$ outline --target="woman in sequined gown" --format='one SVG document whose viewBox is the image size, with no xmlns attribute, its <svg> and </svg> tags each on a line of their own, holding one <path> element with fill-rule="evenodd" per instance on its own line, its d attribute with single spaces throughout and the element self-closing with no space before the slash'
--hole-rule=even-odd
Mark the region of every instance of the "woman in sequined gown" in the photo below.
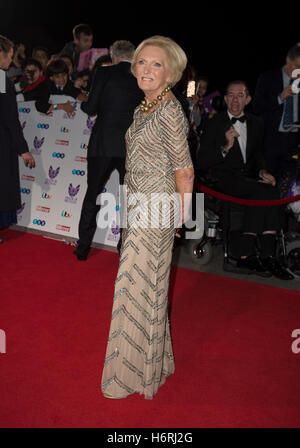
<svg viewBox="0 0 300 448">
<path fill-rule="evenodd" d="M 176 192 L 182 197 L 185 192 L 191 193 L 193 185 L 193 169 L 187 141 L 188 124 L 181 106 L 167 86 L 177 82 L 186 64 L 186 57 L 182 49 L 172 40 L 158 35 L 141 43 L 136 50 L 132 64 L 132 70 L 137 79 L 140 88 L 144 91 L 147 105 L 158 97 L 157 101 L 143 112 L 141 106 L 135 110 L 133 122 L 126 134 L 127 151 L 125 184 L 127 188 L 127 207 L 128 223 L 123 232 L 123 237 L 118 274 L 116 279 L 111 322 L 101 385 L 103 395 L 108 398 L 124 398 L 134 393 L 141 393 L 145 398 L 152 399 L 167 377 L 173 373 L 175 368 L 168 316 L 168 291 L 173 242 L 175 234 L 174 223 L 176 219 L 176 200 L 170 208 L 170 219 L 167 225 L 163 220 L 166 216 L 166 210 L 159 206 L 158 200 L 164 197 L 169 197 Z"/>
</svg>

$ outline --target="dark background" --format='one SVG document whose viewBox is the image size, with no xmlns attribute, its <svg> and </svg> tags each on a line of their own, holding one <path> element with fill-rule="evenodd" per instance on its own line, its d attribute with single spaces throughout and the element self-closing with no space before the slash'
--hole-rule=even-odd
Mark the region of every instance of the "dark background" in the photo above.
<svg viewBox="0 0 300 448">
<path fill-rule="evenodd" d="M 264 3 L 245 2 L 224 6 L 209 6 L 203 2 L 199 3 L 184 2 L 164 5 L 163 2 L 145 2 L 120 4 L 112 1 L 104 2 L 81 1 L 77 3 L 68 1 L 30 1 L 2 0 L 0 7 L 0 33 L 12 39 L 15 43 L 22 42 L 26 45 L 28 57 L 34 45 L 43 45 L 53 52 L 59 52 L 65 43 L 72 40 L 72 28 L 79 23 L 89 23 L 94 30 L 94 47 L 107 47 L 116 40 L 121 39 L 131 40 L 137 46 L 143 39 L 155 34 L 159 34 L 171 37 L 183 47 L 191 64 L 196 68 L 199 74 L 207 75 L 211 81 L 210 91 L 217 87 L 221 92 L 229 81 L 239 79 L 247 81 L 253 94 L 259 72 L 282 66 L 285 62 L 286 53 L 291 46 L 300 41 L 300 8 L 289 2 L 285 5 L 281 2 L 276 6 Z"/>
</svg>

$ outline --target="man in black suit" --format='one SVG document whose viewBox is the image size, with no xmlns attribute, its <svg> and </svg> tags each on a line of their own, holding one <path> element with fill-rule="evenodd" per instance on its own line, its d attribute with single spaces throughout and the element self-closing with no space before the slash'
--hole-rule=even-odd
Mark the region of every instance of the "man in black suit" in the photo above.
<svg viewBox="0 0 300 448">
<path fill-rule="evenodd" d="M 8 226 L 16 221 L 16 210 L 21 207 L 20 185 L 19 174 L 19 165 L 18 156 L 22 156 L 25 166 L 31 168 L 35 168 L 35 161 L 33 157 L 30 153 L 20 124 L 14 86 L 12 82 L 6 76 L 5 72 L 12 63 L 14 43 L 4 36 L 0 35 L 0 229 Z M 4 242 L 0 236 L 0 244 Z"/>
<path fill-rule="evenodd" d="M 297 147 L 300 143 L 300 129 L 296 129 L 291 132 L 288 131 L 290 125 L 294 122 L 300 121 L 300 102 L 299 93 L 294 92 L 291 84 L 297 75 L 293 77 L 294 70 L 300 69 L 300 45 L 298 44 L 289 49 L 286 59 L 286 65 L 280 68 L 266 72 L 260 75 L 258 80 L 254 97 L 253 110 L 263 118 L 265 131 L 264 148 L 264 154 L 268 168 L 277 178 L 281 175 L 283 170 L 293 170 L 293 167 L 287 160 L 288 151 Z"/>
<path fill-rule="evenodd" d="M 251 100 L 247 86 L 243 81 L 234 81 L 228 85 L 224 99 L 227 105 L 227 111 L 221 112 L 209 121 L 201 137 L 199 157 L 200 169 L 205 171 L 210 170 L 212 175 L 218 180 L 217 187 L 220 191 L 233 196 L 248 199 L 261 200 L 271 200 L 279 198 L 279 193 L 275 185 L 275 178 L 267 172 L 262 154 L 263 140 L 263 125 L 261 119 L 249 113 L 245 113 L 244 110 Z M 275 257 L 276 233 L 281 228 L 281 213 L 279 207 L 250 207 L 246 206 L 242 233 L 242 255 L 237 263 L 237 267 L 248 272 L 254 272 L 264 277 L 273 275 L 283 279 L 289 279 L 293 278 L 286 270 L 282 268 Z M 259 237 L 261 249 L 260 256 L 256 256 L 255 245 L 257 237 Z"/>
<path fill-rule="evenodd" d="M 74 252 L 79 260 L 86 261 L 97 225 L 96 218 L 100 206 L 96 205 L 97 197 L 102 191 L 110 175 L 114 169 L 118 169 L 121 184 L 123 184 L 125 173 L 125 157 L 126 153 L 125 134 L 132 122 L 134 110 L 144 97 L 143 93 L 138 87 L 136 79 L 131 73 L 131 67 L 130 63 L 135 49 L 129 41 L 116 41 L 111 48 L 111 55 L 114 66 L 99 67 L 95 73 L 87 102 L 81 104 L 81 109 L 89 115 L 98 115 L 89 142 L 87 159 L 88 163 L 87 190 L 82 207 L 79 225 L 79 243 Z"/>
</svg>

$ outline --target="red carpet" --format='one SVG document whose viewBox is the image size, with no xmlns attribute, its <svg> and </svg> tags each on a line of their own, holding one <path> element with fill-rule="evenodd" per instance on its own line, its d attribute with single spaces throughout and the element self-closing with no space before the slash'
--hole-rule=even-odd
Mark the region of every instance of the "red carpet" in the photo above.
<svg viewBox="0 0 300 448">
<path fill-rule="evenodd" d="M 6 353 L 0 354 L 0 427 L 113 427 L 126 428 L 261 427 L 300 427 L 300 355 L 292 352 L 292 331 L 300 327 L 300 293 L 178 268 L 172 271 L 171 299 L 172 303 L 171 318 L 176 370 L 151 402 L 135 395 L 124 400 L 110 400 L 103 398 L 100 392 L 100 382 L 110 320 L 114 283 L 118 262 L 118 254 L 94 249 L 88 262 L 78 262 L 72 254 L 72 248 L 62 243 L 34 235 L 8 230 L 0 234 L 7 239 L 0 248 L 1 260 L 1 295 L 0 328 L 5 331 L 7 340 Z"/>
</svg>

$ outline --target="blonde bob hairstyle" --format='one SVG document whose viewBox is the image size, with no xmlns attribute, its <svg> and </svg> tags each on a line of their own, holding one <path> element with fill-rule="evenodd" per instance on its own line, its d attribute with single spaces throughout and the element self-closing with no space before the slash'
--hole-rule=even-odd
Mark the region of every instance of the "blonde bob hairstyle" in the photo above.
<svg viewBox="0 0 300 448">
<path fill-rule="evenodd" d="M 184 70 L 187 64 L 187 58 L 185 53 L 181 47 L 174 41 L 170 38 L 162 36 L 156 35 L 145 40 L 140 43 L 136 49 L 132 59 L 131 68 L 132 73 L 136 78 L 136 72 L 135 70 L 139 55 L 142 50 L 147 46 L 154 46 L 162 48 L 165 52 L 167 57 L 168 63 L 168 67 L 170 71 L 170 83 L 173 87 L 181 78 Z"/>
</svg>

